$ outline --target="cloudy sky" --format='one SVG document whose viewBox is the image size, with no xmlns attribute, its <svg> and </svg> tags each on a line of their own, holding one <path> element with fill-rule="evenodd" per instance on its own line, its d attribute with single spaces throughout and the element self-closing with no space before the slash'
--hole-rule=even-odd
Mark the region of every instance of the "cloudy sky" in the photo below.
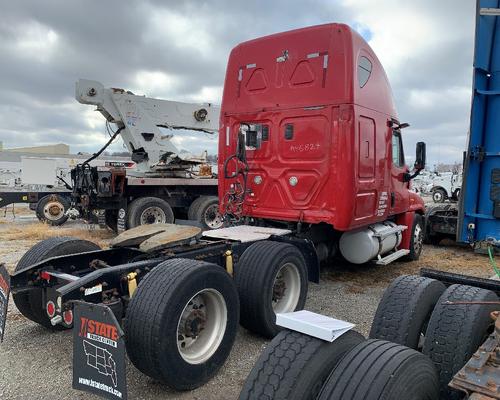
<svg viewBox="0 0 500 400">
<path fill-rule="evenodd" d="M 404 130 L 407 161 L 412 161 L 416 141 L 427 141 L 428 163 L 461 161 L 467 133 L 470 107 L 475 0 L 299 0 L 247 1 L 231 0 L 136 1 L 58 0 L 1 1 L 0 26 L 0 138 L 5 148 L 65 142 L 70 145 L 72 152 L 97 150 L 106 140 L 103 117 L 89 106 L 79 104 L 74 99 L 74 84 L 78 77 L 99 80 L 106 86 L 127 88 L 137 94 L 182 101 L 220 102 L 227 58 L 230 49 L 240 42 L 272 33 L 328 22 L 344 22 L 356 28 L 369 42 L 383 63 L 392 86 L 401 121 L 408 121 L 412 127 Z M 215 152 L 216 140 L 204 136 L 190 149 L 195 152 L 207 149 Z M 111 150 L 120 150 L 123 146 L 118 140 Z"/>
</svg>

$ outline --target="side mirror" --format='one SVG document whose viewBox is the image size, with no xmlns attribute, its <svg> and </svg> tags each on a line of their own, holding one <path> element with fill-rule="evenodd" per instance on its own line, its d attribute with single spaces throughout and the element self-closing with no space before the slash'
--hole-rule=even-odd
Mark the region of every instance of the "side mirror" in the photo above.
<svg viewBox="0 0 500 400">
<path fill-rule="evenodd" d="M 416 157 L 414 166 L 416 170 L 422 170 L 425 168 L 426 160 L 426 146 L 425 142 L 417 142 L 416 145 Z"/>
</svg>

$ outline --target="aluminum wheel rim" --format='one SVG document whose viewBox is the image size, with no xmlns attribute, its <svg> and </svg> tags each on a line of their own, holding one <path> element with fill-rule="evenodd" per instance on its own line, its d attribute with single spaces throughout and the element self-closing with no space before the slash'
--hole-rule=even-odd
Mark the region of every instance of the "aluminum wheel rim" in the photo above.
<svg viewBox="0 0 500 400">
<path fill-rule="evenodd" d="M 292 263 L 285 263 L 280 268 L 277 273 L 273 283 L 272 304 L 273 311 L 276 313 L 290 312 L 294 311 L 299 301 L 301 285 L 300 274 L 297 266 Z"/>
<path fill-rule="evenodd" d="M 47 220 L 56 221 L 63 217 L 65 212 L 64 207 L 61 202 L 55 201 L 49 201 L 44 207 L 43 212 L 44 216 Z"/>
<path fill-rule="evenodd" d="M 436 192 L 433 194 L 433 198 L 435 202 L 439 202 L 441 201 L 443 197 L 441 193 L 440 192 Z"/>
<path fill-rule="evenodd" d="M 166 223 L 166 215 L 163 209 L 157 206 L 150 206 L 143 210 L 140 216 L 140 223 L 141 225 L 161 223 Z"/>
<path fill-rule="evenodd" d="M 419 223 L 415 226 L 414 235 L 414 243 L 413 247 L 416 254 L 419 254 L 422 248 L 423 244 L 423 232 L 421 227 Z"/>
<path fill-rule="evenodd" d="M 188 302 L 185 306 L 180 317 L 177 328 L 177 348 L 183 360 L 190 364 L 201 364 L 208 360 L 216 351 L 219 347 L 223 339 L 227 324 L 227 308 L 226 303 L 221 293 L 214 289 L 204 289 L 195 294 Z"/>
<path fill-rule="evenodd" d="M 206 209 L 204 213 L 204 221 L 207 226 L 212 229 L 216 229 L 222 227 L 223 223 L 223 219 L 221 213 L 219 212 L 219 208 L 218 204 L 213 204 Z"/>
</svg>

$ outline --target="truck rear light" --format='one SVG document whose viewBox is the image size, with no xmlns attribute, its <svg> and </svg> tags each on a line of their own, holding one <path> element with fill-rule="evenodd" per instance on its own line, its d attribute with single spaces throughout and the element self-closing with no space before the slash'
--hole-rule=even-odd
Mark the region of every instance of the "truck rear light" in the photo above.
<svg viewBox="0 0 500 400">
<path fill-rule="evenodd" d="M 51 318 L 55 315 L 56 309 L 54 302 L 50 301 L 48 301 L 46 305 L 46 309 L 47 315 Z"/>
<path fill-rule="evenodd" d="M 63 319 L 65 324 L 69 326 L 70 325 L 72 325 L 73 321 L 73 314 L 72 310 L 67 310 L 63 312 Z"/>
</svg>

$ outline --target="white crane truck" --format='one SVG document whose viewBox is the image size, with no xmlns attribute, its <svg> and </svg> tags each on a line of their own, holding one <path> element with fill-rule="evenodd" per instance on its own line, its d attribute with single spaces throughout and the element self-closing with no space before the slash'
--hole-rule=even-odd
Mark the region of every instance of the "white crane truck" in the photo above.
<svg viewBox="0 0 500 400">
<path fill-rule="evenodd" d="M 162 132 L 160 128 L 195 131 L 214 134 L 218 131 L 220 108 L 209 103 L 199 104 L 170 101 L 138 96 L 124 89 L 106 88 L 97 81 L 81 79 L 76 84 L 76 100 L 83 104 L 95 105 L 97 110 L 105 117 L 110 139 L 104 147 L 72 171 L 72 208 L 69 212 L 70 216 L 91 219 L 97 214 L 100 223 L 119 231 L 145 224 L 158 223 L 170 223 L 177 219 L 186 218 L 199 221 L 205 229 L 222 227 L 222 219 L 218 210 L 217 181 L 205 157 L 197 157 L 178 150 L 172 141 L 173 135 Z M 121 167 L 90 167 L 89 162 L 101 154 L 119 134 L 137 166 L 134 170 L 126 170 Z M 118 130 L 112 131 L 109 124 L 115 124 Z"/>
</svg>

